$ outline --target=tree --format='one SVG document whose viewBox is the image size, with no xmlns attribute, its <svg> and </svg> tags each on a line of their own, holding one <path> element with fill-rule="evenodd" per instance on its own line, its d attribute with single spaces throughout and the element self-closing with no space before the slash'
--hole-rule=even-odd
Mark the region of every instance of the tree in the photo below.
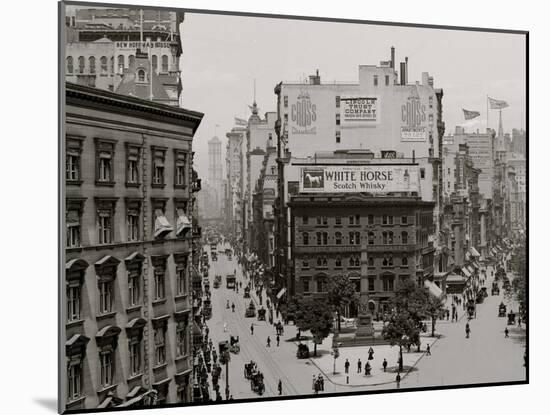
<svg viewBox="0 0 550 415">
<path fill-rule="evenodd" d="M 399 347 L 399 372 L 403 371 L 403 347 L 408 347 L 413 344 L 417 344 L 420 334 L 420 329 L 411 314 L 405 311 L 400 311 L 392 313 L 392 314 L 388 323 L 383 327 L 382 334 L 383 338 L 389 341 L 391 346 L 398 345 Z"/>
<path fill-rule="evenodd" d="M 519 306 L 519 310 L 521 317 L 524 322 L 527 322 L 527 264 L 525 245 L 520 245 L 514 252 L 512 258 L 512 269 L 514 273 L 514 278 L 511 285 L 513 295 Z"/>
<path fill-rule="evenodd" d="M 437 318 L 440 315 L 444 308 L 443 303 L 440 298 L 437 297 L 428 292 L 427 298 L 426 311 L 428 315 L 431 319 L 431 337 L 435 337 L 435 329 Z"/>
<path fill-rule="evenodd" d="M 330 279 L 328 286 L 327 301 L 334 309 L 337 315 L 338 332 L 341 330 L 341 324 L 340 320 L 343 306 L 344 307 L 355 301 L 358 301 L 358 296 L 356 290 L 356 286 L 346 275 L 339 275 Z"/>
<path fill-rule="evenodd" d="M 310 331 L 313 337 L 314 347 L 314 356 L 316 356 L 317 348 L 317 344 L 322 343 L 323 339 L 329 335 L 332 328 L 333 316 L 328 302 L 325 298 L 295 297 L 289 306 L 289 310 L 294 314 L 295 319 L 295 323 L 299 330 L 298 335 L 303 331 Z"/>
</svg>

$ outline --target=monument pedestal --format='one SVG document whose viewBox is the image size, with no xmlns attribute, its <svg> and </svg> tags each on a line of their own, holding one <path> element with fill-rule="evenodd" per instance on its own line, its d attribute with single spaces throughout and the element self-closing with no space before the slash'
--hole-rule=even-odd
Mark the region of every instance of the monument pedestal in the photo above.
<svg viewBox="0 0 550 415">
<path fill-rule="evenodd" d="M 359 314 L 357 321 L 357 330 L 355 334 L 356 339 L 361 338 L 359 339 L 368 338 L 374 338 L 374 330 L 372 320 L 372 314 Z"/>
</svg>

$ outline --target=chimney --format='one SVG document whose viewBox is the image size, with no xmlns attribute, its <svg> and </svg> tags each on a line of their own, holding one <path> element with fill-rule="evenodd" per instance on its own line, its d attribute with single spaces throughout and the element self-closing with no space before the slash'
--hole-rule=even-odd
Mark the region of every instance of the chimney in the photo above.
<svg viewBox="0 0 550 415">
<path fill-rule="evenodd" d="M 405 62 L 400 62 L 400 85 L 405 85 L 405 73 L 406 69 L 405 68 Z"/>
<path fill-rule="evenodd" d="M 391 63 L 390 67 L 393 69 L 395 69 L 395 49 L 392 45 L 391 50 Z"/>
<path fill-rule="evenodd" d="M 309 78 L 309 83 L 312 85 L 320 85 L 320 81 L 319 70 L 317 69 L 315 75 L 310 75 Z"/>
<path fill-rule="evenodd" d="M 405 82 L 404 85 L 407 85 L 408 83 L 408 57 L 405 57 L 405 73 L 404 78 Z"/>
</svg>

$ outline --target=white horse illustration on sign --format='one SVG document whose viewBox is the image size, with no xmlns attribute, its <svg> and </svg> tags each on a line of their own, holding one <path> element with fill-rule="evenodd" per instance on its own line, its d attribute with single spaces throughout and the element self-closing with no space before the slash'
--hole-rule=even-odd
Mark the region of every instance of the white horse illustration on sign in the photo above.
<svg viewBox="0 0 550 415">
<path fill-rule="evenodd" d="M 303 171 L 303 185 L 304 189 L 320 189 L 324 187 L 324 176 L 323 171 Z"/>
</svg>

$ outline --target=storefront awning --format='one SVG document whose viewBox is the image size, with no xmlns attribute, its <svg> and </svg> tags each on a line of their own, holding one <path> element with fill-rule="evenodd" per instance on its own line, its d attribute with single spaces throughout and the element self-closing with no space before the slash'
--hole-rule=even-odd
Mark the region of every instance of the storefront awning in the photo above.
<svg viewBox="0 0 550 415">
<path fill-rule="evenodd" d="M 453 284 L 464 283 L 466 282 L 466 278 L 463 276 L 458 274 L 450 273 L 446 278 L 446 284 Z"/>
<path fill-rule="evenodd" d="M 468 278 L 471 277 L 471 272 L 465 267 L 464 266 L 461 270 Z"/>
<path fill-rule="evenodd" d="M 469 251 L 471 255 L 477 258 L 478 257 L 480 257 L 480 255 L 478 251 L 473 247 L 470 247 Z"/>
<path fill-rule="evenodd" d="M 282 288 L 279 292 L 276 297 L 278 298 L 276 299 L 279 299 L 285 294 L 286 290 L 286 288 Z"/>
<path fill-rule="evenodd" d="M 442 290 L 434 283 L 428 280 L 425 280 L 424 282 L 424 286 L 428 289 L 431 294 L 437 298 L 441 298 L 443 294 Z"/>
</svg>

